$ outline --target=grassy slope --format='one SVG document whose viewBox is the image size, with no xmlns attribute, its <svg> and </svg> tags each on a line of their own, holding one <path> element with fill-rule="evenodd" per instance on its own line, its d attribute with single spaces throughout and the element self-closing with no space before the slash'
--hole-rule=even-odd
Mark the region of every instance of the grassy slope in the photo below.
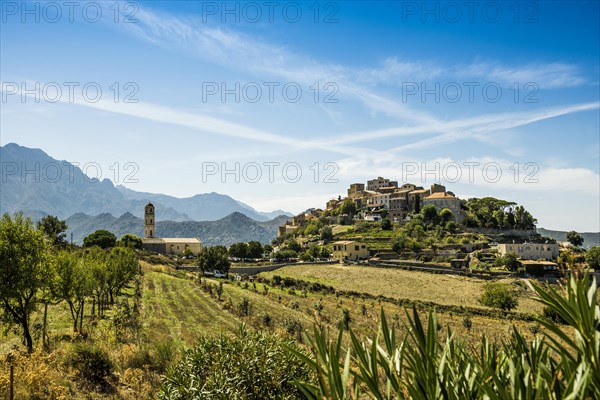
<svg viewBox="0 0 600 400">
<path fill-rule="evenodd" d="M 261 274 L 266 277 L 271 277 L 275 275 L 291 277 L 308 281 L 320 282 L 342 290 L 351 290 L 396 298 L 405 298 L 413 300 L 430 301 L 441 304 L 483 307 L 477 302 L 487 281 L 478 279 L 451 275 L 435 274 L 397 269 L 387 269 L 364 266 L 347 266 L 335 264 L 333 265 L 303 265 L 291 266 Z M 517 311 L 528 312 L 538 312 L 542 309 L 539 304 L 530 298 L 531 292 L 521 294 Z"/>
</svg>

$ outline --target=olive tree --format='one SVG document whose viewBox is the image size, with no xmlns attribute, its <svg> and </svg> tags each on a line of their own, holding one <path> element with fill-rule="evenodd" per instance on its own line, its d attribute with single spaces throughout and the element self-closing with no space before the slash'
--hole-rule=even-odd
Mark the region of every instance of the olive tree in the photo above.
<svg viewBox="0 0 600 400">
<path fill-rule="evenodd" d="M 47 282 L 47 271 L 48 247 L 43 234 L 40 230 L 36 229 L 30 219 L 25 217 L 20 213 L 11 217 L 7 212 L 0 220 L 0 306 L 8 323 L 16 323 L 21 327 L 25 343 L 29 352 L 33 351 L 33 342 L 30 330 L 30 317 L 39 302 L 39 293 L 41 289 Z"/>
</svg>

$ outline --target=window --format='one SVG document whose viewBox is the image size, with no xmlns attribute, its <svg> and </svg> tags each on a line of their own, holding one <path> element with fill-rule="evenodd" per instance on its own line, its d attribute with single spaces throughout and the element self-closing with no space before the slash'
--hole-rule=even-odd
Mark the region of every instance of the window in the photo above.
<svg viewBox="0 0 600 400">
<path fill-rule="evenodd" d="M 357 245 L 355 245 L 355 251 L 358 251 L 359 250 L 359 246 Z"/>
</svg>

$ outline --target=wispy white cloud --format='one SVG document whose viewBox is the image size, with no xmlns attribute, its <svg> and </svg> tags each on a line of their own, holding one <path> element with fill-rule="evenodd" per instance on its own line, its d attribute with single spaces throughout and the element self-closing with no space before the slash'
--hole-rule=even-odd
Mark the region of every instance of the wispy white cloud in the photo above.
<svg viewBox="0 0 600 400">
<path fill-rule="evenodd" d="M 490 62 L 484 63 L 475 63 L 468 65 L 464 65 L 457 69 L 457 75 L 464 77 L 470 77 L 483 78 L 488 81 L 500 83 L 506 86 L 512 85 L 516 82 L 522 86 L 523 85 L 530 82 L 535 84 L 542 89 L 551 89 L 575 87 L 582 85 L 586 82 L 579 67 L 575 65 L 565 63 L 557 62 L 544 63 L 540 62 L 517 66 L 509 66 L 498 63 Z"/>
<path fill-rule="evenodd" d="M 375 159 L 368 157 L 358 157 L 348 158 L 338 161 L 340 179 L 370 178 L 374 176 L 384 176 L 424 186 L 436 182 L 448 185 L 449 188 L 465 185 L 493 190 L 508 190 L 518 192 L 563 192 L 567 191 L 581 195 L 597 197 L 600 192 L 600 175 L 596 172 L 586 168 L 558 167 L 532 162 L 528 165 L 521 163 L 516 167 L 515 161 L 494 157 L 472 157 L 464 159 L 457 159 L 448 157 L 442 158 L 424 159 L 413 157 L 398 158 L 390 155 L 381 159 Z"/>
</svg>

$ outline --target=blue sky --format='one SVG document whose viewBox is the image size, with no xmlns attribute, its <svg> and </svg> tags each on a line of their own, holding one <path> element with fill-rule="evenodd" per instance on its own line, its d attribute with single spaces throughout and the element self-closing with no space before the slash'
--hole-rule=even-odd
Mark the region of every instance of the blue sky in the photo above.
<svg viewBox="0 0 600 400">
<path fill-rule="evenodd" d="M 298 212 L 310 207 L 322 207 L 329 198 L 345 193 L 347 185 L 381 175 L 426 186 L 439 181 L 462 198 L 490 195 L 521 203 L 537 217 L 541 228 L 600 231 L 600 60 L 599 2 L 304 2 L 111 2 L 28 2 L 2 2 L 0 76 L 2 83 L 0 144 L 13 142 L 43 149 L 57 159 L 101 165 L 102 176 L 136 190 L 165 193 L 181 197 L 213 191 L 228 194 L 261 210 L 283 209 Z"/>
</svg>

